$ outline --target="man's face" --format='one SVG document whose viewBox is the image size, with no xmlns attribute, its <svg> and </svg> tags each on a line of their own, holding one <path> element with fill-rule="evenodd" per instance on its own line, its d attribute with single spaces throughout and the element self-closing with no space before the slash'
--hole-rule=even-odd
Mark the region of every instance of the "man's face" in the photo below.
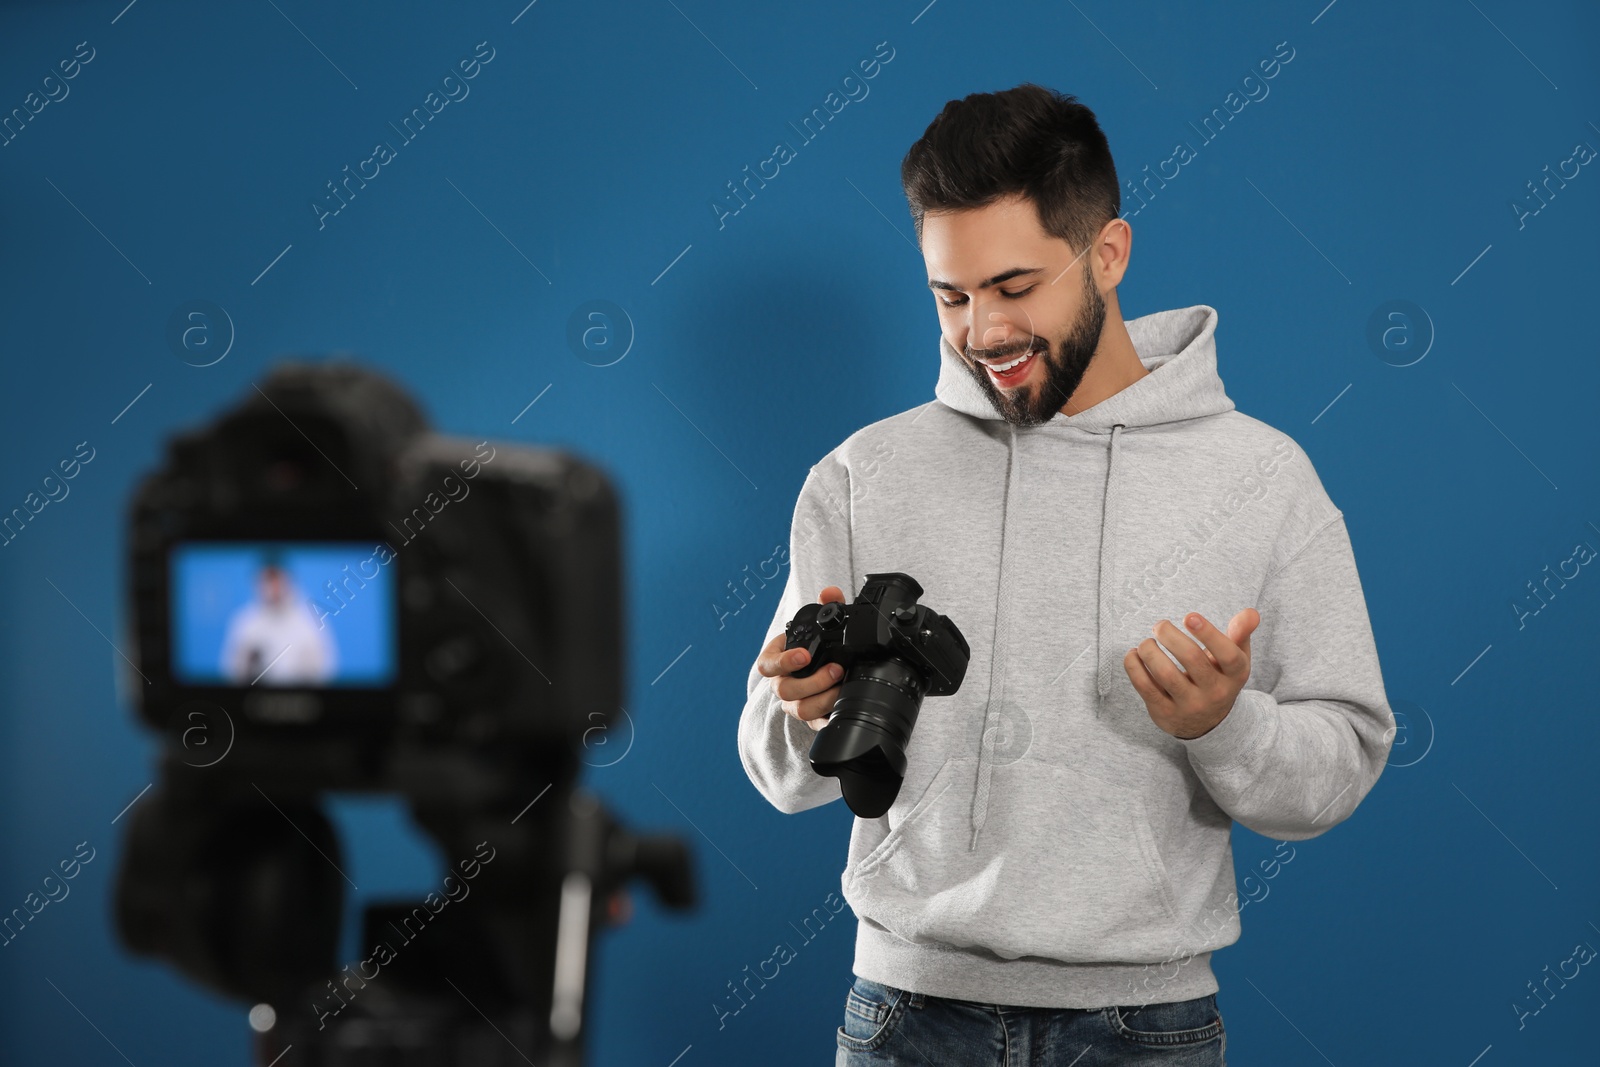
<svg viewBox="0 0 1600 1067">
<path fill-rule="evenodd" d="M 1098 347 L 1107 307 L 1093 282 L 1091 261 L 1042 229 L 1031 201 L 1015 195 L 980 209 L 926 215 L 922 246 L 943 334 L 1003 419 L 1017 426 L 1035 426 L 1052 418 L 1076 391 Z M 1033 355 L 1011 373 L 998 374 L 989 367 L 1007 363 L 1026 352 Z"/>
<path fill-rule="evenodd" d="M 287 588 L 286 580 L 281 570 L 275 567 L 268 566 L 260 572 L 258 580 L 259 594 L 263 602 L 274 607 L 280 604 L 285 599 Z"/>
</svg>

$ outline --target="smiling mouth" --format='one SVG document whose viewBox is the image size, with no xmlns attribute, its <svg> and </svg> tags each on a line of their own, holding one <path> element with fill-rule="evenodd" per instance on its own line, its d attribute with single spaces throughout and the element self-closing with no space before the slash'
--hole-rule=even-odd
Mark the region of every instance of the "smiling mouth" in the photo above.
<svg viewBox="0 0 1600 1067">
<path fill-rule="evenodd" d="M 1008 387 L 1017 384 L 1028 374 L 1038 353 L 1035 349 L 1009 360 L 995 363 L 981 362 L 985 368 L 985 372 L 994 383 Z"/>
</svg>

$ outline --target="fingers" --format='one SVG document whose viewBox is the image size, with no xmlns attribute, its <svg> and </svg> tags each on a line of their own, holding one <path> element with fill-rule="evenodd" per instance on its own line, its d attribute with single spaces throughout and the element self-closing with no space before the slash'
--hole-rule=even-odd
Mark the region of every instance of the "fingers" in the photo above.
<svg viewBox="0 0 1600 1067">
<path fill-rule="evenodd" d="M 785 656 L 785 646 L 787 642 L 787 634 L 781 630 L 769 640 L 758 657 L 757 668 L 761 675 L 771 677 L 791 670 L 801 664 L 794 662 L 795 657 L 803 655 L 803 650 L 792 650 Z"/>
<path fill-rule="evenodd" d="M 783 676 L 804 666 L 809 659 L 809 655 L 804 648 L 786 649 L 787 637 L 784 632 L 778 632 L 763 649 L 757 661 L 757 668 L 759 673 L 769 678 Z"/>
<path fill-rule="evenodd" d="M 825 724 L 839 695 L 842 668 L 837 664 L 829 664 L 810 676 L 799 678 L 786 675 L 773 678 L 770 683 L 785 713 L 794 716 L 815 730 L 820 730 Z"/>
<path fill-rule="evenodd" d="M 793 672 L 803 668 L 810 660 L 809 654 L 804 648 L 786 649 L 787 635 L 781 631 L 770 639 L 757 660 L 757 668 L 760 674 L 770 679 L 770 686 L 779 699 L 783 710 L 803 722 L 814 732 L 824 728 L 839 694 L 839 686 L 844 670 L 837 664 L 830 664 L 804 678 L 793 677 Z M 837 586 L 827 586 L 820 591 L 818 603 L 844 603 L 846 598 L 843 589 Z"/>
<path fill-rule="evenodd" d="M 770 684 L 781 701 L 798 701 L 815 695 L 836 687 L 842 675 L 842 668 L 837 664 L 828 664 L 810 675 L 803 677 L 796 677 L 786 674 L 773 678 Z M 804 650 L 796 650 L 802 654 Z"/>
<path fill-rule="evenodd" d="M 1237 613 L 1230 622 L 1228 628 L 1228 636 L 1249 656 L 1250 636 L 1259 625 L 1261 620 L 1259 612 L 1253 608 L 1246 608 Z"/>
<path fill-rule="evenodd" d="M 781 705 L 786 714 L 792 715 L 815 731 L 825 726 L 838 697 L 838 687 L 834 686 L 819 694 L 796 701 L 783 701 Z"/>
<path fill-rule="evenodd" d="M 779 632 L 770 639 L 758 657 L 757 668 L 762 676 L 772 677 L 788 673 L 803 666 L 807 661 L 807 654 L 800 649 L 785 651 L 787 641 L 786 632 Z M 840 587 L 831 585 L 820 591 L 818 603 L 845 602 L 845 594 Z"/>
<path fill-rule="evenodd" d="M 784 650 L 785 636 L 779 633 L 768 645 L 757 662 L 760 673 L 769 679 L 768 683 L 779 699 L 785 712 L 805 722 L 815 730 L 822 727 L 837 698 L 843 671 L 839 664 L 829 664 L 806 677 L 794 677 L 791 672 L 803 667 L 810 659 L 804 648 Z"/>
<path fill-rule="evenodd" d="M 1215 660 L 1219 669 L 1231 678 L 1237 679 L 1248 674 L 1249 665 L 1248 652 L 1248 630 L 1243 636 L 1244 648 L 1216 627 L 1201 614 L 1192 612 L 1186 618 L 1191 633 L 1202 642 Z M 1256 615 L 1256 621 L 1259 622 L 1259 615 L 1252 609 L 1245 609 Z M 1234 624 L 1230 622 L 1230 630 L 1235 629 Z M 1239 622 L 1239 616 L 1235 616 L 1235 622 Z"/>
<path fill-rule="evenodd" d="M 1143 699 L 1148 707 L 1168 709 L 1172 708 L 1171 698 L 1151 674 L 1137 648 L 1128 651 L 1125 655 L 1123 663 L 1126 672 L 1135 690 Z"/>
<path fill-rule="evenodd" d="M 1159 643 L 1154 638 L 1146 638 L 1132 652 L 1161 691 L 1163 696 L 1175 701 L 1195 688 L 1195 683 L 1169 659 Z"/>
<path fill-rule="evenodd" d="M 1156 639 L 1174 655 L 1195 684 L 1203 684 L 1206 679 L 1217 672 L 1213 662 L 1202 647 L 1169 620 L 1163 619 L 1151 627 Z M 1201 618 L 1196 613 L 1190 613 L 1189 619 Z"/>
</svg>

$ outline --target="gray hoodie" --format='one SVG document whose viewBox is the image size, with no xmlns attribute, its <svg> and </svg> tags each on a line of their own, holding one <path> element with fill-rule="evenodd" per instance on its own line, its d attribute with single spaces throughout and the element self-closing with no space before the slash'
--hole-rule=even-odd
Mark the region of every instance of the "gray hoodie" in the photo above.
<svg viewBox="0 0 1600 1067">
<path fill-rule="evenodd" d="M 810 468 L 793 514 L 786 585 L 766 639 L 830 584 L 854 598 L 870 571 L 906 571 L 925 588 L 921 602 L 954 620 L 971 646 L 971 664 L 958 694 L 925 699 L 907 750 L 908 770 L 896 802 L 882 818 L 854 820 L 841 888 L 858 919 L 854 973 L 870 980 L 938 996 L 1005 1005 L 1084 1008 L 1183 1000 L 1218 991 L 1208 957 L 1240 935 L 1230 832 L 1233 821 L 1279 841 L 1313 838 L 1349 816 L 1383 770 L 1395 730 L 1347 529 L 1305 454 L 1288 435 L 1234 409 L 1216 369 L 1216 309 L 1202 304 L 1138 317 L 1125 323 L 1140 360 L 1152 373 L 1085 411 L 1021 429 L 1002 419 L 944 339 L 934 400 L 859 429 Z M 1226 718 L 1202 737 L 1182 741 L 1156 727 L 1121 662 L 1160 622 L 1198 611 L 1221 630 L 1246 606 L 1259 610 L 1249 679 Z M 807 758 L 815 733 L 788 714 L 752 664 L 737 737 L 741 760 L 753 784 L 776 808 L 792 814 L 842 798 L 838 780 L 813 773 Z"/>
</svg>

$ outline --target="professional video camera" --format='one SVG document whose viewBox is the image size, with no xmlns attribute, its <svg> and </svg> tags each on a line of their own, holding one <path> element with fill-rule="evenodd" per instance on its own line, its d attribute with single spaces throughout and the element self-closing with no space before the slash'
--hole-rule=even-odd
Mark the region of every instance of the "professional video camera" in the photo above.
<svg viewBox="0 0 1600 1067">
<path fill-rule="evenodd" d="M 215 990 L 251 1003 L 260 1065 L 295 1045 L 297 1065 L 391 1062 L 423 1064 L 582 1063 L 591 938 L 628 880 L 642 876 L 668 907 L 694 906 L 689 850 L 679 838 L 633 836 L 577 785 L 587 737 L 610 726 L 622 703 L 624 628 L 619 503 L 601 470 L 565 453 L 432 434 L 419 408 L 391 381 L 351 363 L 286 363 L 216 423 L 171 440 L 165 466 L 139 484 L 131 507 L 128 596 L 140 717 L 164 735 L 158 788 L 132 810 L 116 892 L 117 928 L 132 951 L 164 958 Z M 336 961 L 346 881 L 338 840 L 320 800 L 331 791 L 399 794 L 450 867 L 439 892 L 417 902 L 369 904 L 360 945 L 373 955 L 340 971 Z"/>
<path fill-rule="evenodd" d="M 951 620 L 917 603 L 924 590 L 911 576 L 900 572 L 869 573 L 861 592 L 850 606 L 837 603 L 803 605 L 786 627 L 786 650 L 802 646 L 810 655 L 806 665 L 791 674 L 805 678 L 829 663 L 839 663 L 845 670 L 828 724 L 815 736 L 808 758 L 818 774 L 838 777 L 846 804 L 861 818 L 877 818 L 889 809 L 901 788 L 907 764 L 905 752 L 924 696 L 950 696 L 959 690 L 971 656 L 965 637 Z"/>
</svg>

